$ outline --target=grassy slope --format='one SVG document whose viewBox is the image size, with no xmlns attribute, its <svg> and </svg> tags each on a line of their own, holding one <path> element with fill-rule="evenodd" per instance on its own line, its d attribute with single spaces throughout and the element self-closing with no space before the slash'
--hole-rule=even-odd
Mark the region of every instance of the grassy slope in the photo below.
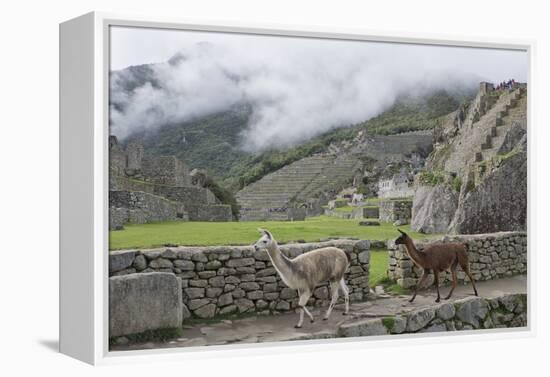
<svg viewBox="0 0 550 377">
<path fill-rule="evenodd" d="M 355 237 L 363 239 L 382 240 L 395 238 L 399 235 L 393 224 L 383 223 L 379 226 L 367 227 L 358 225 L 359 220 L 348 220 L 331 217 L 321 216 L 301 222 L 279 222 L 275 221 L 263 222 L 222 222 L 218 223 L 206 222 L 167 222 L 144 224 L 132 224 L 126 225 L 124 230 L 110 232 L 110 249 L 146 248 L 172 244 L 192 246 L 205 245 L 244 245 L 251 244 L 259 238 L 257 228 L 262 227 L 270 230 L 279 242 L 285 242 L 296 240 L 315 241 L 328 237 Z M 411 232 L 409 226 L 399 227 L 409 232 L 414 239 L 422 239 L 428 236 L 419 233 Z"/>
</svg>

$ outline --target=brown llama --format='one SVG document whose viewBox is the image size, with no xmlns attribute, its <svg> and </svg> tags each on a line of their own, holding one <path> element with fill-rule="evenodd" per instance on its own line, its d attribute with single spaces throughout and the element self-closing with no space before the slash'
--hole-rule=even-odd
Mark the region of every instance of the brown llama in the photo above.
<svg viewBox="0 0 550 377">
<path fill-rule="evenodd" d="M 434 281 L 437 291 L 437 297 L 436 302 L 440 302 L 439 281 L 439 274 L 450 268 L 452 275 L 452 286 L 450 292 L 444 299 L 446 300 L 450 298 L 457 284 L 457 278 L 456 269 L 459 264 L 471 281 L 476 297 L 478 294 L 474 280 L 471 275 L 469 268 L 468 254 L 466 245 L 462 243 L 439 243 L 427 246 L 423 251 L 419 251 L 415 246 L 412 239 L 405 233 L 398 229 L 401 235 L 394 243 L 398 245 L 405 245 L 408 254 L 414 264 L 423 269 L 423 274 L 420 280 L 416 284 L 413 295 L 409 302 L 413 302 L 417 294 L 418 288 L 423 285 L 430 272 L 433 271 L 434 275 Z"/>
</svg>

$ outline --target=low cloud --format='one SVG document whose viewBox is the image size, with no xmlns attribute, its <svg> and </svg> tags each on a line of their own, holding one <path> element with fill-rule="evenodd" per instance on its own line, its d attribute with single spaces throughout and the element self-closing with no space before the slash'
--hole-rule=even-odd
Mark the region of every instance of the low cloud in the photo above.
<svg viewBox="0 0 550 377">
<path fill-rule="evenodd" d="M 460 49 L 438 47 L 290 38 L 255 37 L 249 44 L 244 41 L 223 43 L 219 40 L 191 44 L 167 62 L 154 64 L 145 73 L 138 69 L 126 69 L 113 72 L 111 83 L 111 131 L 123 139 L 136 131 L 153 130 L 165 124 L 190 120 L 244 103 L 251 105 L 252 113 L 247 129 L 241 135 L 240 148 L 253 152 L 269 148 L 285 148 L 331 129 L 361 122 L 379 114 L 393 104 L 400 94 L 450 88 L 460 85 L 470 88 L 482 79 L 492 79 L 483 74 L 483 69 L 476 71 L 474 63 L 485 64 L 482 56 L 471 60 L 472 51 L 465 55 Z M 486 63 L 495 64 L 496 56 Z"/>
</svg>

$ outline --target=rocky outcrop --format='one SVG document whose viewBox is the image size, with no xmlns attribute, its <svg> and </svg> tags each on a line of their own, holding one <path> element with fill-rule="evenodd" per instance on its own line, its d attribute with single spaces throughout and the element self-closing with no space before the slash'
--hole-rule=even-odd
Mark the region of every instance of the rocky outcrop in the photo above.
<svg viewBox="0 0 550 377">
<path fill-rule="evenodd" d="M 512 125 L 508 133 L 505 135 L 504 140 L 498 151 L 499 154 L 504 154 L 508 153 L 514 149 L 520 142 L 526 133 L 526 130 L 522 127 L 520 123 L 515 122 Z"/>
<path fill-rule="evenodd" d="M 519 84 L 509 90 L 493 90 L 490 84 L 482 83 L 479 94 L 460 119 L 460 112 L 454 115 L 454 120 L 447 119 L 435 132 L 437 136 L 435 149 L 428 158 L 426 176 L 433 178 L 433 187 L 417 187 L 414 199 L 412 225 L 413 230 L 428 233 L 445 233 L 474 234 L 504 231 L 526 230 L 527 203 L 526 110 L 527 106 L 526 89 L 525 84 Z"/>
<path fill-rule="evenodd" d="M 524 230 L 526 226 L 527 208 L 527 163 L 526 136 L 519 146 L 502 159 L 495 162 L 496 166 L 485 174 L 481 183 L 466 194 L 460 202 L 452 222 L 449 227 L 449 231 L 453 233 L 466 234 L 496 232 L 506 230 Z"/>
<path fill-rule="evenodd" d="M 417 188 L 413 202 L 412 213 L 411 228 L 415 231 L 425 233 L 442 233 L 446 232 L 449 225 L 454 217 L 458 204 L 458 193 L 450 187 L 446 185 L 438 185 L 434 186 L 422 186 Z"/>
</svg>

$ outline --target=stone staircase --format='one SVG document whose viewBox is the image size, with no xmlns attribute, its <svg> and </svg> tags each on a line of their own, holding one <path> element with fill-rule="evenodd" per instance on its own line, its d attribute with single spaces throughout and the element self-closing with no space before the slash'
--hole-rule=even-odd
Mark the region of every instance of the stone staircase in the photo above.
<svg viewBox="0 0 550 377">
<path fill-rule="evenodd" d="M 525 104 L 521 103 L 522 107 L 517 105 L 526 100 L 524 96 L 526 88 L 520 87 L 508 92 L 503 93 L 498 100 L 498 104 L 488 115 L 491 117 L 486 121 L 494 123 L 485 131 L 483 141 L 479 147 L 479 149 L 475 154 L 475 162 L 480 162 L 485 161 L 495 156 L 498 152 L 504 140 L 506 135 L 516 120 L 520 121 L 525 118 L 524 108 Z"/>
<path fill-rule="evenodd" d="M 479 95 L 472 105 L 460 130 L 451 143 L 446 147 L 445 154 L 444 170 L 451 173 L 466 173 L 474 166 L 495 156 L 498 152 L 508 133 L 516 121 L 524 125 L 526 118 L 526 87 L 522 85 L 510 90 L 496 91 L 486 93 L 482 96 Z"/>
<path fill-rule="evenodd" d="M 356 168 L 360 166 L 360 162 L 356 158 L 340 157 L 329 154 L 321 154 L 308 157 L 295 162 L 267 175 L 260 180 L 249 185 L 236 194 L 237 201 L 241 207 L 241 220 L 247 221 L 254 220 L 288 220 L 288 208 L 308 198 L 316 197 L 323 192 L 332 190 L 336 192 L 348 184 L 352 178 Z"/>
</svg>

